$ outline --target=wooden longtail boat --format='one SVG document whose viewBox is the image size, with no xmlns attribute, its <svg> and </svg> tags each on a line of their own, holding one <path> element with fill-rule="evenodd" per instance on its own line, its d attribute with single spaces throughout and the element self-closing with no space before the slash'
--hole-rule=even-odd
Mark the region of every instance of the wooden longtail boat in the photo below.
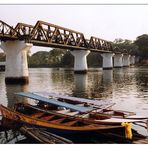
<svg viewBox="0 0 148 148">
<path fill-rule="evenodd" d="M 67 116 L 72 117 L 76 119 L 80 120 L 80 119 L 84 121 L 84 120 L 90 123 L 105 124 L 117 124 L 121 125 L 122 122 L 135 122 L 142 121 L 142 119 L 128 119 L 121 117 L 123 118 L 116 118 L 102 114 L 98 113 L 98 109 L 100 112 L 100 108 L 97 108 L 89 105 L 85 106 L 80 106 L 76 104 L 71 104 L 66 102 L 62 102 L 58 100 L 46 98 L 47 97 L 39 96 L 39 95 L 27 92 L 19 92 L 21 93 L 17 93 L 17 95 L 31 98 L 32 99 L 40 101 L 39 105 L 37 105 L 36 109 L 38 108 L 47 110 L 51 112 L 51 111 L 67 117 Z M 65 108 L 63 110 L 63 108 L 59 110 L 59 106 L 60 108 L 61 106 Z M 46 106 L 45 104 L 46 102 Z"/>
<path fill-rule="evenodd" d="M 28 92 L 19 92 L 21 93 L 17 93 L 17 95 L 30 98 L 39 101 L 38 105 L 33 105 L 21 103 L 16 104 L 16 105 L 13 111 L 12 109 L 2 106 L 4 105 L 0 105 L 0 110 L 2 114 L 3 117 L 16 121 L 23 124 L 23 123 L 31 125 L 45 128 L 52 132 L 60 134 L 75 133 L 83 133 L 108 129 L 122 128 L 125 127 L 125 129 L 126 137 L 130 139 L 132 138 L 131 124 L 128 123 L 135 123 L 143 121 L 143 119 L 136 119 L 118 118 L 110 117 L 98 114 L 98 109 L 99 111 L 103 108 L 97 108 L 96 106 L 83 104 L 83 106 L 76 104 L 61 101 L 57 99 L 50 99 L 46 97 L 35 94 Z"/>
<path fill-rule="evenodd" d="M 43 92 L 35 92 L 34 94 L 40 95 L 46 97 L 50 99 L 55 99 L 62 102 L 65 102 L 81 106 L 90 106 L 96 108 L 96 110 L 94 110 L 95 114 L 99 116 L 101 116 L 101 115 L 107 118 L 118 118 L 131 119 L 135 119 L 133 120 L 140 119 L 148 119 L 148 116 L 144 116 L 136 115 L 136 113 L 128 111 L 120 110 L 114 110 L 109 108 L 115 104 L 110 102 L 108 103 L 105 101 L 93 99 L 78 98 L 76 97 L 66 96 L 53 93 Z M 116 120 L 117 121 L 119 119 L 116 119 Z"/>
<path fill-rule="evenodd" d="M 48 111 L 42 110 L 38 108 L 32 106 L 28 104 L 18 104 L 16 111 L 9 108 L 5 107 L 2 105 L 0 105 L 0 110 L 2 114 L 3 117 L 6 118 L 16 121 L 22 124 L 26 124 L 35 126 L 39 127 L 43 127 L 47 129 L 52 132 L 60 134 L 75 133 L 82 133 L 86 132 L 97 131 L 105 129 L 119 128 L 123 128 L 122 127 L 121 125 L 105 125 L 101 124 L 89 123 L 86 122 L 81 119 L 67 116 L 64 116 L 60 114 Z"/>
</svg>

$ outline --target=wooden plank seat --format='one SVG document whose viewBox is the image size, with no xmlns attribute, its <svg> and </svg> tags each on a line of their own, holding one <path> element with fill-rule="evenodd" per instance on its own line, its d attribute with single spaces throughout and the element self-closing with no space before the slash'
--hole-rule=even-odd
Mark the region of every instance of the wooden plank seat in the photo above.
<svg viewBox="0 0 148 148">
<path fill-rule="evenodd" d="M 55 119 L 55 115 L 48 115 L 50 116 L 45 116 L 40 118 L 40 119 L 48 121 L 53 119 L 54 117 Z"/>
<path fill-rule="evenodd" d="M 73 120 L 75 121 L 71 121 L 63 123 L 63 124 L 61 125 L 72 126 L 78 122 L 77 120 Z"/>
<path fill-rule="evenodd" d="M 46 113 L 40 112 L 39 112 L 32 114 L 31 117 L 36 118 L 38 118 L 44 115 Z"/>
<path fill-rule="evenodd" d="M 58 119 L 50 121 L 51 122 L 57 124 L 58 124 L 64 121 L 65 119 L 66 118 L 61 118 L 59 119 Z"/>
</svg>

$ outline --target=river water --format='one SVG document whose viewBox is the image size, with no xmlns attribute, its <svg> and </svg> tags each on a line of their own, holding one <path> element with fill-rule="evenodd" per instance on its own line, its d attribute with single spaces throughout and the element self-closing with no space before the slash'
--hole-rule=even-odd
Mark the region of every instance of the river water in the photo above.
<svg viewBox="0 0 148 148">
<path fill-rule="evenodd" d="M 104 100 L 109 101 L 116 103 L 113 107 L 115 109 L 121 109 L 135 112 L 139 115 L 148 115 L 148 67 L 132 67 L 128 68 L 122 68 L 110 70 L 103 70 L 98 68 L 90 69 L 87 74 L 74 74 L 71 69 L 57 68 L 29 68 L 29 84 L 25 85 L 5 85 L 5 72 L 0 72 L 0 104 L 10 107 L 14 107 L 13 106 L 16 102 L 21 101 L 14 94 L 15 92 L 26 91 L 32 91 L 30 92 L 39 91 L 44 91 L 53 92 L 64 95 L 68 95 L 72 96 L 90 98 L 96 98 L 100 100 Z M 136 130 L 144 135 L 147 135 L 146 131 L 142 128 L 135 127 Z M 0 134 L 0 139 L 3 139 L 3 134 Z M 0 143 L 4 143 L 1 140 Z"/>
</svg>

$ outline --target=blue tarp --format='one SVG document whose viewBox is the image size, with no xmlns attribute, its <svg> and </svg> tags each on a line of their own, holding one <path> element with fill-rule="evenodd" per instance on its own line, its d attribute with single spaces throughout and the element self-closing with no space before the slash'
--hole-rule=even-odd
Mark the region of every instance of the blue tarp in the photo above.
<svg viewBox="0 0 148 148">
<path fill-rule="evenodd" d="M 48 98 L 38 95 L 34 94 L 30 92 L 18 92 L 20 93 L 15 93 L 16 95 L 30 98 L 36 100 L 41 101 L 52 104 L 59 106 L 65 107 L 66 108 L 71 109 L 75 111 L 84 112 L 88 112 L 94 110 L 94 108 L 92 107 L 87 107 L 79 106 L 63 102 L 53 99 Z"/>
<path fill-rule="evenodd" d="M 97 105 L 99 107 L 100 106 L 101 108 L 104 104 L 106 106 L 111 105 L 111 102 L 107 102 L 103 100 L 98 100 L 88 99 L 76 97 L 67 96 L 63 95 L 55 94 L 55 93 L 41 92 L 36 92 L 33 94 L 42 95 L 48 98 L 52 97 L 55 98 L 61 98 L 67 100 L 77 101 L 83 103 L 88 103 L 93 105 Z"/>
</svg>

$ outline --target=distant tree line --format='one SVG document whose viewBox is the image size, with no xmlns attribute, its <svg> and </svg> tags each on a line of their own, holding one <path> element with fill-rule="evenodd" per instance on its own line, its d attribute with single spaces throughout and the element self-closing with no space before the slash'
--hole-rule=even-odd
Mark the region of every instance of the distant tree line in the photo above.
<svg viewBox="0 0 148 148">
<path fill-rule="evenodd" d="M 48 52 L 46 51 L 41 51 L 37 52 L 31 56 L 28 55 L 28 61 L 29 67 L 73 67 L 74 65 L 74 58 L 72 54 L 71 55 L 70 51 L 61 49 L 54 49 Z M 88 66 L 91 67 L 100 67 L 102 64 L 102 57 L 97 53 L 90 53 L 87 58 Z"/>
<path fill-rule="evenodd" d="M 112 44 L 113 48 L 116 50 L 121 50 L 121 51 L 126 49 L 129 54 L 133 54 L 139 56 L 143 59 L 147 59 L 148 57 L 148 34 L 144 34 L 142 35 L 137 37 L 135 41 L 133 41 L 125 39 L 126 40 L 119 38 L 120 39 L 115 39 L 113 43 Z"/>
<path fill-rule="evenodd" d="M 119 50 L 121 51 L 126 50 L 129 54 L 133 55 L 140 56 L 140 63 L 143 64 L 147 65 L 148 63 L 148 34 L 144 34 L 142 35 L 137 37 L 135 41 L 128 40 L 126 39 L 124 40 L 120 38 L 119 39 L 115 39 L 113 43 L 112 44 L 114 50 Z"/>
</svg>

